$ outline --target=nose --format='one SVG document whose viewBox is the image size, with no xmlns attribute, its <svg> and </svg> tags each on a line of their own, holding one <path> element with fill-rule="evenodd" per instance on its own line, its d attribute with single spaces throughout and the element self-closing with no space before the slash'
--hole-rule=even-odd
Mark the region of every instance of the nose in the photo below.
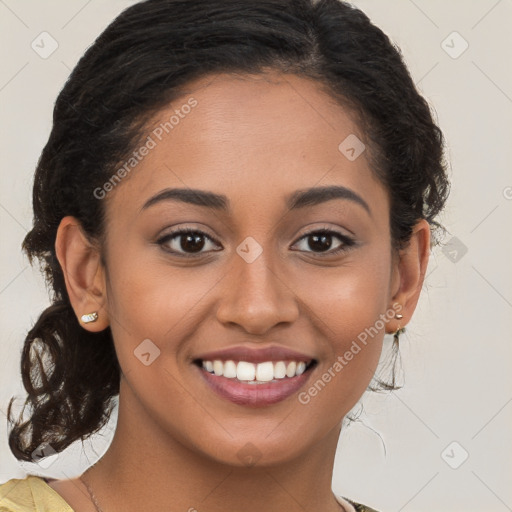
<svg viewBox="0 0 512 512">
<path fill-rule="evenodd" d="M 256 260 L 249 263 L 237 255 L 234 256 L 235 261 L 231 262 L 229 271 L 223 280 L 224 284 L 224 292 L 216 313 L 218 321 L 226 325 L 237 325 L 248 333 L 256 335 L 264 335 L 274 327 L 280 324 L 290 324 L 298 318 L 299 312 L 298 302 L 293 290 L 292 283 L 288 282 L 284 273 L 277 270 L 275 265 L 270 266 L 270 262 L 265 256 L 265 250 Z"/>
</svg>

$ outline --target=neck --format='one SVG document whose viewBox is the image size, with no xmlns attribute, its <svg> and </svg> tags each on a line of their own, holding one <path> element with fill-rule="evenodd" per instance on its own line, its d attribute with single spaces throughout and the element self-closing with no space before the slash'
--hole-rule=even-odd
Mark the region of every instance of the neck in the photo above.
<svg viewBox="0 0 512 512">
<path fill-rule="evenodd" d="M 171 510 L 221 512 L 227 510 L 242 510 L 246 512 L 309 511 L 339 512 L 341 508 L 331 491 L 332 473 L 336 448 L 340 431 L 340 425 L 335 425 L 321 443 L 311 447 L 308 451 L 279 464 L 265 465 L 263 458 L 252 465 L 235 466 L 226 464 L 193 450 L 151 421 L 150 416 L 132 396 L 127 400 L 130 389 L 121 378 L 117 428 L 112 443 L 104 456 L 86 473 L 86 478 L 104 512 L 112 512 L 123 510 Z"/>
</svg>

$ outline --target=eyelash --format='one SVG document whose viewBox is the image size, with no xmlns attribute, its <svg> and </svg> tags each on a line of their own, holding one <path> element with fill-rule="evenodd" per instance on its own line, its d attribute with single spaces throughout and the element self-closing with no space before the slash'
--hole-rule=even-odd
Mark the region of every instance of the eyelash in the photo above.
<svg viewBox="0 0 512 512">
<path fill-rule="evenodd" d="M 332 256 L 340 254 L 347 251 L 356 244 L 355 240 L 343 234 L 328 228 L 315 228 L 303 234 L 294 245 L 298 242 L 303 240 L 314 234 L 319 235 L 328 235 L 339 239 L 342 243 L 342 245 L 336 249 L 327 251 L 323 253 L 320 252 L 308 251 L 318 255 L 326 254 L 328 256 Z M 155 242 L 161 246 L 164 250 L 180 257 L 189 258 L 195 258 L 203 256 L 205 253 L 194 253 L 178 252 L 165 247 L 166 243 L 173 239 L 189 234 L 197 234 L 210 240 L 216 244 L 220 245 L 218 241 L 206 233 L 198 229 L 190 228 L 186 228 L 165 234 Z"/>
</svg>

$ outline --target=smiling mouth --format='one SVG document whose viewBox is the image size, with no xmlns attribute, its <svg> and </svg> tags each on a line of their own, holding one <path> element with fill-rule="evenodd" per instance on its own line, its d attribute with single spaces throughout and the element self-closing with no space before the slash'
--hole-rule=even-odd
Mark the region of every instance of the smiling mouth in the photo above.
<svg viewBox="0 0 512 512">
<path fill-rule="evenodd" d="M 307 361 L 286 360 L 276 361 L 266 361 L 258 363 L 253 363 L 245 361 L 225 360 L 207 360 L 195 359 L 194 364 L 210 374 L 246 384 L 259 385 L 289 381 L 311 370 L 318 362 L 314 359 Z"/>
</svg>

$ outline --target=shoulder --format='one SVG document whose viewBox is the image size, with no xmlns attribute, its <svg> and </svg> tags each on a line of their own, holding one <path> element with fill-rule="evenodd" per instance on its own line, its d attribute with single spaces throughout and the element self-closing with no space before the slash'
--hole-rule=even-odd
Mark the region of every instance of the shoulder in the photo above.
<svg viewBox="0 0 512 512">
<path fill-rule="evenodd" d="M 340 496 L 337 496 L 338 500 L 345 508 L 351 512 L 379 512 L 375 509 L 370 507 L 356 502 L 348 498 Z"/>
<path fill-rule="evenodd" d="M 0 512 L 73 512 L 73 510 L 41 477 L 33 475 L 28 475 L 22 479 L 12 479 L 0 485 Z"/>
</svg>

